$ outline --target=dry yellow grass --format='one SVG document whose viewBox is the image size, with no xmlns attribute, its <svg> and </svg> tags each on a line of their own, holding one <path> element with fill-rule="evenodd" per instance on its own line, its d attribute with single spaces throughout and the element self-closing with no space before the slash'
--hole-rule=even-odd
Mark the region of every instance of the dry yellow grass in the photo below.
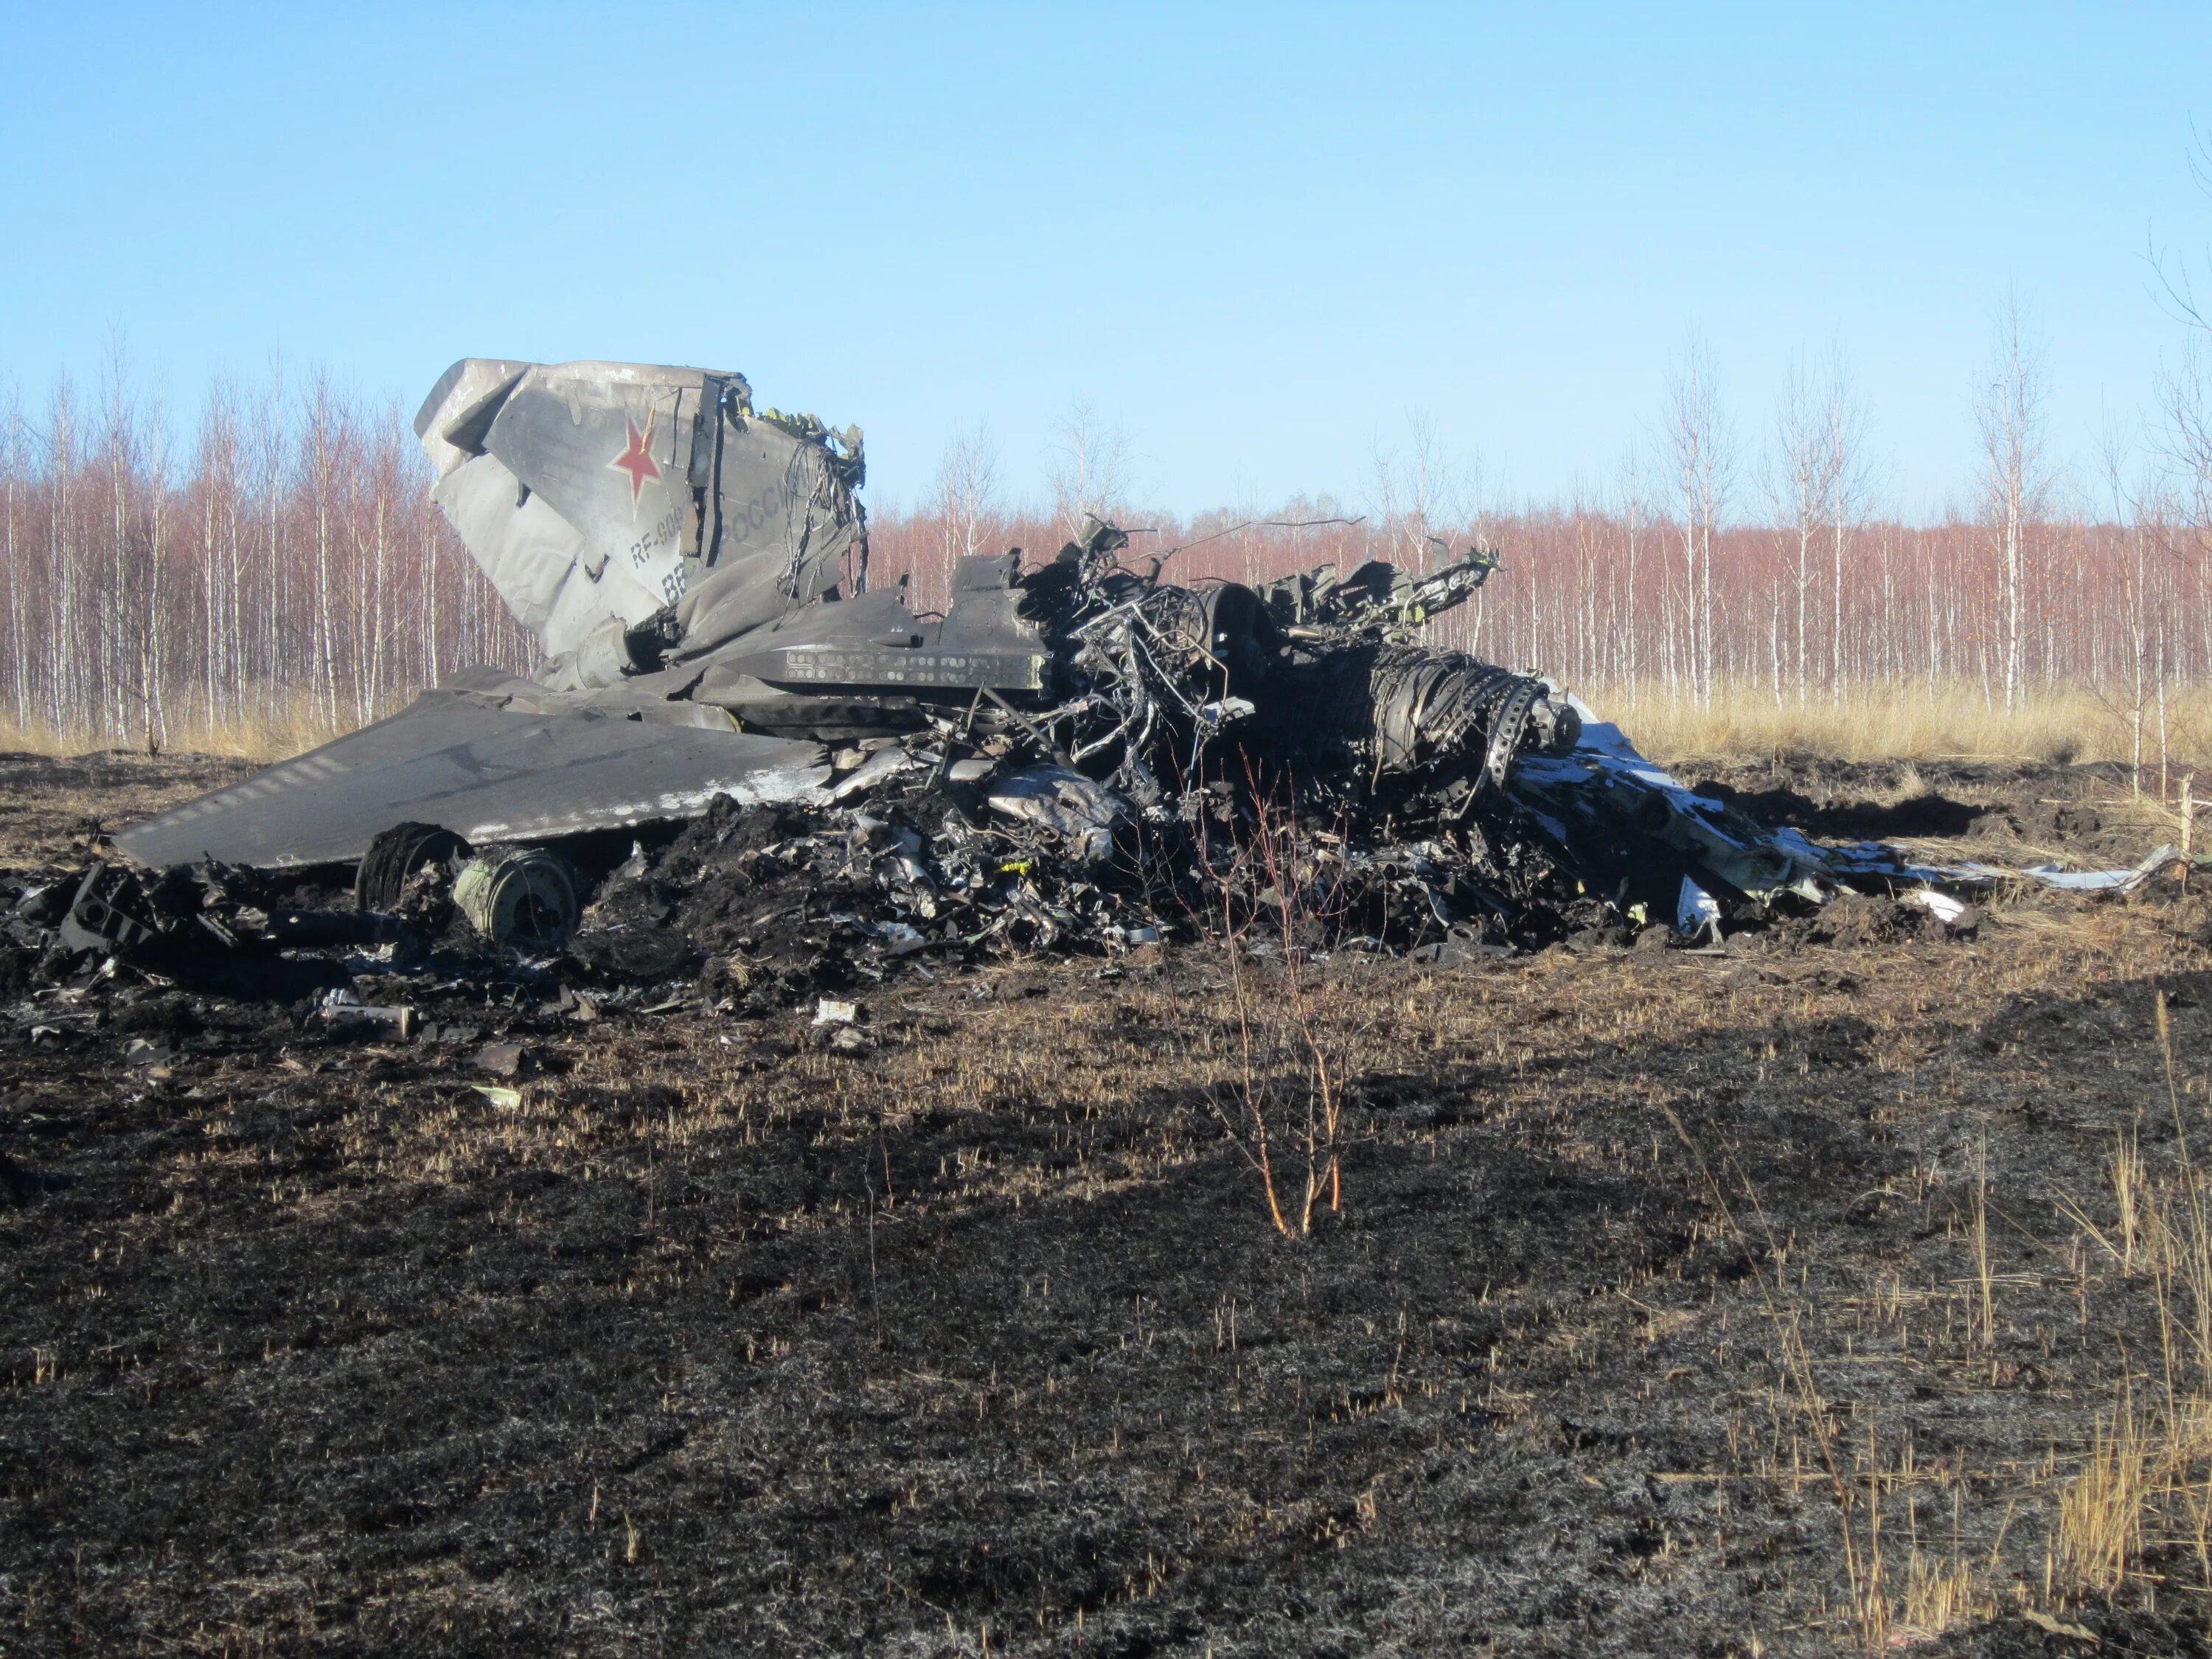
<svg viewBox="0 0 2212 1659">
<path fill-rule="evenodd" d="M 197 712 L 167 720 L 166 738 L 158 744 L 162 752 L 205 754 L 233 758 L 273 762 L 290 758 L 350 729 L 350 721 L 331 722 L 317 714 L 311 698 L 302 696 L 270 703 L 244 715 L 210 720 Z M 17 722 L 0 715 L 0 751 L 64 757 L 105 750 L 144 750 L 147 744 L 143 731 L 135 728 L 126 736 L 87 726 L 57 726 L 44 721 Z"/>
<path fill-rule="evenodd" d="M 2148 1177 L 2136 1135 L 2123 1135 L 2110 1172 L 2117 1223 L 2108 1231 L 2096 1225 L 2078 1205 L 2062 1200 L 2061 1208 L 2121 1271 L 2120 1293 L 2148 1297 L 2155 1308 L 2160 1336 L 2160 1370 L 2139 1389 L 2132 1368 L 2123 1364 L 2112 1408 L 2080 1469 L 2059 1492 L 2055 1564 L 2060 1583 L 2073 1595 L 2111 1595 L 2142 1572 L 2146 1548 L 2160 1544 L 2196 1568 L 2195 1590 L 2212 1589 L 2212 1183 L 2191 1152 L 2190 1124 L 2166 994 L 2156 994 L 2155 1022 L 2178 1164 L 2163 1180 Z M 2143 1575 L 2156 1583 L 2187 1583 L 2170 1565 L 2166 1571 Z"/>
<path fill-rule="evenodd" d="M 2011 712 L 1987 699 L 1978 680 L 1937 684 L 1908 680 L 1854 688 L 1839 704 L 1818 696 L 1802 705 L 1788 692 L 1778 703 L 1770 687 L 1753 680 L 1725 683 L 1703 708 L 1658 684 L 1577 687 L 1602 715 L 1615 721 L 1644 752 L 1661 761 L 1798 753 L 1857 761 L 1984 758 L 2057 763 L 2130 760 L 2135 740 L 2132 700 L 2083 686 L 2040 688 Z M 171 716 L 163 750 L 267 761 L 287 759 L 350 728 L 352 721 L 322 719 L 305 694 L 270 700 L 245 717 L 210 720 L 196 710 Z M 90 727 L 15 722 L 0 716 L 0 750 L 66 756 L 92 750 L 144 747 L 141 732 L 122 737 Z M 2167 760 L 2175 768 L 2212 755 L 2212 687 L 2170 691 L 2166 714 Z M 2159 763 L 2158 712 L 2154 705 L 2142 710 L 2142 761 L 2148 769 Z"/>
<path fill-rule="evenodd" d="M 1589 688 L 1584 699 L 1621 727 L 1644 752 L 1662 760 L 1787 753 L 1817 755 L 1846 760 L 2001 758 L 2041 762 L 2129 761 L 2135 744 L 2133 703 L 2081 685 L 2039 689 L 2011 712 L 1986 700 L 1980 683 L 1907 681 L 1854 688 L 1840 703 L 1817 697 L 1801 705 L 1790 692 L 1778 703 L 1769 687 L 1748 681 L 1723 684 L 1708 706 L 1699 707 L 1660 686 Z M 2212 689 L 2195 688 L 2168 693 L 2166 745 L 2171 764 L 2212 754 Z M 2159 762 L 2158 713 L 2154 705 L 2143 710 L 2143 763 L 2152 768 Z"/>
</svg>

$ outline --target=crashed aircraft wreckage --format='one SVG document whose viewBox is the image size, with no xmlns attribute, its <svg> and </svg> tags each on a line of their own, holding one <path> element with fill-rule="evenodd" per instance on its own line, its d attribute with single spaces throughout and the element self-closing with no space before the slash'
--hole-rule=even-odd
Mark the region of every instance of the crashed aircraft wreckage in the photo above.
<svg viewBox="0 0 2212 1659">
<path fill-rule="evenodd" d="M 1832 867 L 1819 848 L 1680 787 L 1553 683 L 1416 642 L 1429 620 L 1473 596 L 1498 562 L 1481 549 L 1424 574 L 1376 562 L 1261 585 L 1176 586 L 1115 527 L 1091 520 L 1054 559 L 1026 568 L 1018 551 L 960 560 L 943 617 L 916 615 L 900 586 L 869 586 L 861 434 L 757 406 L 739 374 L 602 362 L 544 365 L 468 358 L 442 376 L 416 419 L 442 512 L 545 657 L 534 678 L 467 671 L 389 718 L 114 836 L 143 866 L 198 866 L 208 911 L 235 870 L 356 864 L 355 944 L 390 944 L 397 917 L 442 925 L 455 905 L 484 935 L 530 952 L 562 947 L 595 881 L 617 890 L 648 855 L 626 832 L 701 818 L 720 797 L 775 824 L 779 839 L 747 853 L 805 870 L 825 921 L 890 954 L 998 939 L 1139 939 L 1210 913 L 1224 882 L 1255 893 L 1273 883 L 1235 850 L 1285 824 L 1299 832 L 1296 879 L 1331 940 L 1408 950 L 1530 945 L 1598 921 L 1706 933 L 1879 872 Z M 94 866 L 69 906 L 70 942 L 145 950 L 194 908 L 122 870 Z"/>
</svg>

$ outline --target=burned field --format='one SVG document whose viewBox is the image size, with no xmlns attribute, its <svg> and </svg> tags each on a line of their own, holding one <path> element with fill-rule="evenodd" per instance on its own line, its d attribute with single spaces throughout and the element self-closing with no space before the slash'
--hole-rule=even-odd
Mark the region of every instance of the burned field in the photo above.
<svg viewBox="0 0 2212 1659">
<path fill-rule="evenodd" d="M 1094 956 L 907 963 L 830 991 L 728 937 L 647 998 L 587 975 L 553 988 L 415 982 L 412 1040 L 322 1007 L 191 995 L 126 975 L 84 988 L 76 1014 L 1 1040 L 0 1650 L 10 1651 L 1816 1652 L 1906 1644 L 1952 1652 L 2202 1651 L 2207 1346 L 2201 1252 L 2212 906 L 2162 878 L 2123 900 L 2000 892 L 1965 933 L 1889 899 L 1850 896 L 1702 953 L 1595 937 L 1428 963 L 1339 951 L 1292 987 L 1280 962 L 1192 939 Z M 1716 777 L 1753 817 L 2018 866 L 2045 854 L 2125 863 L 2166 832 L 2096 773 L 1928 768 L 1924 774 L 1759 766 Z M 1317 1052 L 1341 1082 L 1340 1205 L 1322 1182 L 1310 1234 L 1279 1232 L 1252 1161 L 1248 1103 L 1286 1109 Z M 67 854 L 69 774 L 11 761 L 1 864 L 20 872 Z M 115 762 L 99 786 L 137 811 L 228 776 Z M 1294 1215 L 1305 1181 L 1294 1136 L 1274 1143 L 1278 1188 Z M 857 1002 L 855 1024 L 815 1024 L 820 994 Z"/>
</svg>

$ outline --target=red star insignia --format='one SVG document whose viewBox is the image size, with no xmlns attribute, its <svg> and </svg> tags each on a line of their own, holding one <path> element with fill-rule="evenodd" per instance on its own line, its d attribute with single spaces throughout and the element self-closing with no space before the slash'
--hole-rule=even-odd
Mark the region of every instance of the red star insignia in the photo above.
<svg viewBox="0 0 2212 1659">
<path fill-rule="evenodd" d="M 659 468 L 648 453 L 656 411 L 648 414 L 648 425 L 641 434 L 633 420 L 626 418 L 629 441 L 627 449 L 609 463 L 610 467 L 629 474 L 635 512 L 643 484 L 647 479 L 659 480 L 662 475 Z"/>
</svg>

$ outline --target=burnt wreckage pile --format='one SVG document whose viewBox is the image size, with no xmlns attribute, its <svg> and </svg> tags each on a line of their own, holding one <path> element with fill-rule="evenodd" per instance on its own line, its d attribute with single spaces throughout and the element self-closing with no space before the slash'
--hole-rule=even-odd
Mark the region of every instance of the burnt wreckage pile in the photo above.
<svg viewBox="0 0 2212 1659">
<path fill-rule="evenodd" d="M 1547 830 L 1544 802 L 1563 787 L 1544 763 L 1572 762 L 1583 731 L 1577 708 L 1547 682 L 1409 642 L 1426 620 L 1474 592 L 1495 562 L 1481 553 L 1420 579 L 1377 562 L 1342 577 L 1327 568 L 1265 587 L 1178 588 L 1126 564 L 1121 532 L 1094 523 L 1053 562 L 1024 574 L 1013 556 L 963 562 L 952 614 L 977 601 L 1036 625 L 1054 645 L 1043 679 L 1055 695 L 1027 709 L 985 689 L 958 707 L 844 706 L 856 730 L 824 743 L 821 781 L 787 798 L 746 804 L 721 793 L 684 827 L 582 832 L 545 847 L 476 846 L 441 825 L 405 822 L 376 836 L 344 888 L 330 866 L 261 870 L 204 860 L 146 872 L 106 860 L 33 888 L 7 922 L 21 980 L 128 969 L 237 997 L 340 994 L 350 973 L 532 981 L 640 1000 L 696 980 L 710 997 L 753 1012 L 864 983 L 889 967 L 1011 951 L 1113 951 L 1262 918 L 1255 939 L 1272 945 L 1286 884 L 1303 944 L 1445 956 L 1540 945 L 1578 930 L 1620 937 L 1699 877 L 1747 917 L 1759 904 L 1617 807 L 1607 823 L 1601 789 L 1577 822 L 1600 856 L 1578 860 L 1565 820 Z M 1747 823 L 1730 854 L 1737 868 L 1763 842 Z M 1727 810 L 1694 796 L 1690 811 L 1729 828 Z M 1685 810 L 1652 787 L 1643 815 Z M 1615 890 L 1595 894 L 1587 877 L 1602 867 Z"/>
<path fill-rule="evenodd" d="M 901 587 L 869 587 L 860 434 L 754 408 L 741 377 L 628 365 L 463 362 L 434 388 L 416 427 L 441 476 L 434 497 L 546 658 L 534 679 L 470 671 L 388 720 L 116 836 L 131 860 L 49 873 L 15 896 L 0 951 L 0 990 L 89 974 L 149 975 L 241 998 L 319 995 L 344 1010 L 353 975 L 413 973 L 453 987 L 495 978 L 636 1001 L 692 984 L 724 1006 L 760 1010 L 907 969 L 1002 951 L 1107 951 L 1268 921 L 1250 944 L 1455 955 L 1667 927 L 1691 938 L 1823 897 L 1838 878 L 1822 851 L 1682 789 L 1551 683 L 1418 642 L 1428 621 L 1473 597 L 1498 562 L 1483 550 L 1423 575 L 1377 562 L 1261 585 L 1176 586 L 1117 528 L 1091 520 L 1054 559 L 1026 569 L 1018 551 L 960 561 L 945 616 L 916 616 Z"/>
</svg>

